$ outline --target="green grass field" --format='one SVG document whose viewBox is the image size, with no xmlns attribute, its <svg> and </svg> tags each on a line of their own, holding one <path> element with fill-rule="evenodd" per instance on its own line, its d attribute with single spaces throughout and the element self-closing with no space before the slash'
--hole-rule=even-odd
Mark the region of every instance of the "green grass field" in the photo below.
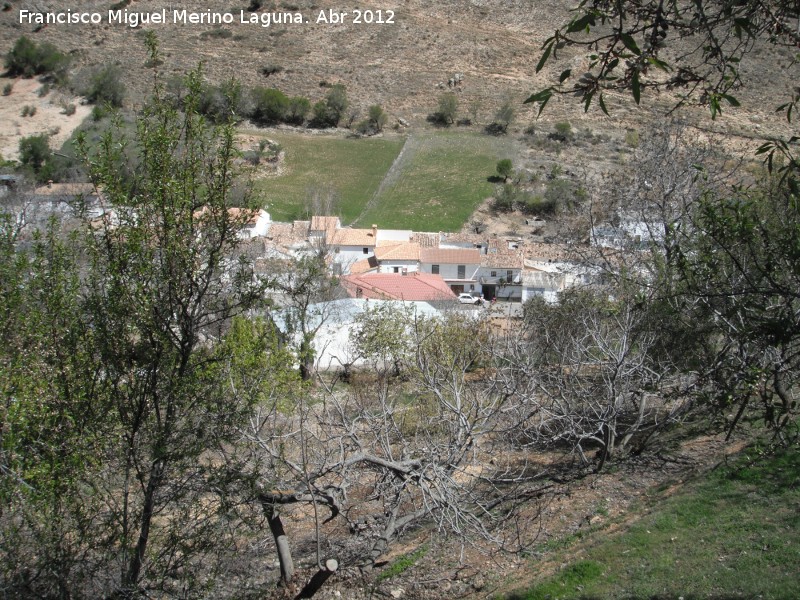
<svg viewBox="0 0 800 600">
<path fill-rule="evenodd" d="M 285 173 L 277 177 L 256 180 L 256 190 L 263 198 L 274 221 L 288 221 L 308 217 L 307 208 L 309 196 L 316 189 L 334 189 L 338 197 L 338 211 L 344 224 L 367 227 L 374 223 L 383 228 L 412 229 L 418 231 L 458 231 L 481 201 L 492 194 L 495 185 L 488 180 L 494 175 L 497 161 L 512 154 L 510 140 L 481 134 L 445 131 L 416 134 L 407 140 L 400 138 L 347 139 L 330 135 L 311 135 L 288 133 L 270 133 L 268 137 L 281 144 L 286 152 Z"/>
<path fill-rule="evenodd" d="M 443 131 L 418 134 L 409 139 L 398 164 L 388 176 L 378 195 L 357 222 L 362 227 L 375 222 L 385 228 L 411 229 L 417 231 L 458 231 L 482 200 L 492 195 L 495 186 L 488 179 L 496 174 L 497 160 L 512 156 L 511 147 L 512 141 L 504 137 L 495 137 L 473 133 Z"/>
<path fill-rule="evenodd" d="M 404 140 L 399 138 L 348 139 L 326 135 L 311 135 L 284 133 L 270 133 L 268 137 L 282 145 L 286 153 L 286 173 L 278 177 L 256 180 L 255 189 L 264 199 L 273 221 L 286 221 L 307 218 L 308 199 L 315 189 L 324 190 L 334 190 L 338 198 L 338 212 L 344 224 L 349 224 L 360 214 L 364 206 L 374 194 L 383 178 L 403 146 Z"/>
<path fill-rule="evenodd" d="M 580 542 L 581 561 L 569 561 L 578 544 L 559 552 L 556 560 L 569 563 L 558 575 L 538 582 L 530 589 L 511 594 L 505 600 L 599 599 L 652 600 L 713 598 L 717 599 L 754 598 L 765 600 L 787 600 L 800 597 L 800 449 L 796 445 L 773 456 L 762 456 L 750 449 L 733 465 L 720 468 L 676 494 L 641 510 L 646 515 L 621 534 L 608 535 L 598 530 Z"/>
</svg>

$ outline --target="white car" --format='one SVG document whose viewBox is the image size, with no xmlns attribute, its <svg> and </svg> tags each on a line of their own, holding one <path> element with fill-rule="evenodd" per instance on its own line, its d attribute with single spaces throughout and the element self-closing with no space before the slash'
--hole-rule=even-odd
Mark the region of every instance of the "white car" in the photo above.
<svg viewBox="0 0 800 600">
<path fill-rule="evenodd" d="M 476 297 L 469 293 L 460 293 L 458 297 L 458 302 L 462 304 L 473 304 L 478 305 L 481 301 L 480 297 Z"/>
</svg>

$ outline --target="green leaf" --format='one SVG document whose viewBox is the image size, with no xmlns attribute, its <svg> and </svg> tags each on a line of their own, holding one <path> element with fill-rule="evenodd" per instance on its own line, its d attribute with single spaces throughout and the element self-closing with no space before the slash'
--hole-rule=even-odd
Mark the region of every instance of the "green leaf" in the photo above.
<svg viewBox="0 0 800 600">
<path fill-rule="evenodd" d="M 734 97 L 726 94 L 721 94 L 721 97 L 727 101 L 729 105 L 730 105 L 734 107 L 739 107 L 740 105 L 739 101 Z"/>
<path fill-rule="evenodd" d="M 552 88 L 546 88 L 546 89 L 536 93 L 532 95 L 524 101 L 525 104 L 529 103 L 538 102 L 542 102 L 548 100 L 552 95 Z"/>
<path fill-rule="evenodd" d="M 581 17 L 573 20 L 569 25 L 567 29 L 567 33 L 572 33 L 582 31 L 584 30 L 588 31 L 590 27 L 595 25 L 594 14 L 588 13 Z"/>
<path fill-rule="evenodd" d="M 631 86 L 633 97 L 637 105 L 640 103 L 640 97 L 641 91 L 640 86 L 639 75 L 638 71 L 634 71 L 632 77 L 631 82 Z"/>
<path fill-rule="evenodd" d="M 537 64 L 535 71 L 537 73 L 543 68 L 545 64 L 551 53 L 553 46 L 554 42 L 551 42 L 546 48 L 544 53 Z"/>
<path fill-rule="evenodd" d="M 606 115 L 606 116 L 610 116 L 604 101 L 604 97 L 601 93 L 598 98 L 599 102 L 599 105 L 601 109 Z"/>
<path fill-rule="evenodd" d="M 641 52 L 634 40 L 632 36 L 626 33 L 620 33 L 620 39 L 628 50 L 632 51 L 636 56 L 641 55 Z"/>
<path fill-rule="evenodd" d="M 559 83 L 562 83 L 571 76 L 571 69 L 567 69 L 562 72 L 559 77 Z"/>
<path fill-rule="evenodd" d="M 592 91 L 585 95 L 584 106 L 584 112 L 588 112 L 591 102 L 595 93 L 596 92 Z"/>
</svg>

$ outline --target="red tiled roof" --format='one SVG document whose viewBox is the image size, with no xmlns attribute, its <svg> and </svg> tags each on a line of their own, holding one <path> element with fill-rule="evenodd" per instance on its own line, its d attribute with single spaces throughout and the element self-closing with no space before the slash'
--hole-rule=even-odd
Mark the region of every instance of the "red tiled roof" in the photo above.
<svg viewBox="0 0 800 600">
<path fill-rule="evenodd" d="M 350 275 L 342 278 L 341 282 L 351 297 L 393 300 L 418 301 L 431 301 L 454 300 L 456 296 L 442 278 L 437 275 L 415 272 L 407 275 L 393 274 L 376 274 Z"/>
<path fill-rule="evenodd" d="M 429 264 L 480 264 L 481 260 L 480 250 L 476 249 L 442 249 L 440 248 L 430 249 L 425 248 L 420 251 L 420 261 Z"/>
</svg>

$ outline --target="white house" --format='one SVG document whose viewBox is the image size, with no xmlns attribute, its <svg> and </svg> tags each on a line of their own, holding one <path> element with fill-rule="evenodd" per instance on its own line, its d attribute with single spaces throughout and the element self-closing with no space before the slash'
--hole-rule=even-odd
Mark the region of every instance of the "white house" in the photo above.
<svg viewBox="0 0 800 600">
<path fill-rule="evenodd" d="M 481 264 L 481 255 L 479 249 L 460 249 L 422 248 L 420 252 L 420 271 L 427 273 L 440 275 L 450 287 L 454 293 L 458 294 L 464 292 L 480 292 L 478 274 Z"/>
<path fill-rule="evenodd" d="M 349 272 L 349 267 L 356 262 L 373 256 L 376 247 L 377 231 L 377 225 L 373 225 L 371 229 L 357 229 L 343 228 L 333 231 L 328 240 L 328 246 L 339 271 L 345 274 Z"/>
</svg>

